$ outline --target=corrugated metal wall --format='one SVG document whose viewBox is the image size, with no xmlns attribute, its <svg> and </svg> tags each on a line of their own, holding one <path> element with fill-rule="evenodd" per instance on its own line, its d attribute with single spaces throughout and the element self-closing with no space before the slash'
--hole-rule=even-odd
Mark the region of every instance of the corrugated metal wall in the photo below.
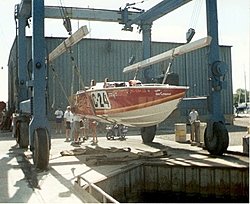
<svg viewBox="0 0 250 204">
<path fill-rule="evenodd" d="M 105 39 L 83 39 L 72 48 L 73 52 L 72 54 L 78 67 L 85 85 L 88 86 L 91 79 L 95 79 L 97 81 L 102 81 L 107 77 L 111 80 L 128 80 L 133 78 L 134 73 L 123 74 L 123 68 L 128 65 L 129 56 L 135 55 L 135 62 L 142 61 L 142 43 L 139 41 L 129 41 Z M 208 48 L 203 48 L 175 58 L 170 71 L 179 74 L 179 84 L 191 87 L 187 93 L 185 97 L 206 96 L 208 93 L 207 86 L 208 70 L 207 55 L 209 51 Z M 222 96 L 223 100 L 222 105 L 224 114 L 232 114 L 233 101 L 232 84 L 231 46 L 220 46 L 220 52 L 221 60 L 227 63 L 229 71 L 225 78 L 228 84 L 227 90 L 222 90 Z M 72 62 L 69 53 L 65 53 L 53 61 L 53 66 L 68 96 L 70 96 L 72 79 Z M 68 103 L 51 68 L 48 68 L 48 102 L 50 107 L 54 102 L 54 109 L 49 111 L 49 120 L 54 118 L 53 114 L 59 104 L 64 110 Z M 180 45 L 179 43 L 152 42 L 152 56 L 156 55 L 163 52 L 171 49 Z M 54 38 L 46 38 L 46 44 L 45 46 L 46 54 L 48 54 L 62 42 L 65 38 Z M 74 93 L 82 87 L 76 73 L 74 73 Z M 156 76 L 161 74 L 161 62 L 152 66 Z M 27 52 L 27 60 L 31 60 L 31 38 L 27 38 L 28 49 Z M 9 66 L 13 67 L 8 69 L 14 71 L 15 64 L 10 56 Z M 15 56 L 15 45 L 13 45 L 10 55 Z M 143 78 L 143 70 L 141 70 L 138 75 L 138 79 Z M 169 60 L 164 62 L 165 69 L 167 68 Z M 189 110 L 180 113 L 185 116 Z"/>
</svg>

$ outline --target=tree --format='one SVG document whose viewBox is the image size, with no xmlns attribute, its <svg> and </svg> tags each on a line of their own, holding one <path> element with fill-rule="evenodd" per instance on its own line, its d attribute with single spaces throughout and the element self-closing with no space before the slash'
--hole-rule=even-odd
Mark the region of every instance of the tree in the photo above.
<svg viewBox="0 0 250 204">
<path fill-rule="evenodd" d="M 245 101 L 245 89 L 244 89 L 238 88 L 240 89 L 237 89 L 235 94 L 233 94 L 233 102 L 235 106 L 238 106 L 238 104 L 246 102 Z M 249 100 L 249 91 L 246 91 L 246 97 L 248 103 Z"/>
</svg>

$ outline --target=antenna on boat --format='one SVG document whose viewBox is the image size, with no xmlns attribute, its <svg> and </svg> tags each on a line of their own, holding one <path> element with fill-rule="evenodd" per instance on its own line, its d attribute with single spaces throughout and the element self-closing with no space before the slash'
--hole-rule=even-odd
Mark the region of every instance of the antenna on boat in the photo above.
<svg viewBox="0 0 250 204">
<path fill-rule="evenodd" d="M 136 69 L 136 70 L 133 80 L 136 80 L 136 78 L 139 72 L 139 69 Z"/>
<path fill-rule="evenodd" d="M 172 51 L 172 55 L 169 62 L 168 67 L 165 73 L 162 83 L 162 85 L 165 84 L 166 79 L 168 74 L 173 62 L 174 58 L 175 58 L 174 55 L 175 48 L 173 48 Z"/>
<path fill-rule="evenodd" d="M 135 56 L 133 54 L 129 59 L 129 65 L 132 65 L 133 64 L 135 60 Z M 135 80 L 138 74 L 139 70 L 140 69 L 136 69 L 136 70 L 133 80 Z"/>
</svg>

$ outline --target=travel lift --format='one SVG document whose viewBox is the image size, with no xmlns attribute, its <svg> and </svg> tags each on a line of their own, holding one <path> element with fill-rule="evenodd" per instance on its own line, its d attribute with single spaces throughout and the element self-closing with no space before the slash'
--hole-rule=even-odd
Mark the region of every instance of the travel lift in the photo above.
<svg viewBox="0 0 250 204">
<path fill-rule="evenodd" d="M 27 131 L 27 125 L 19 125 L 23 123 L 28 124 L 27 119 L 20 119 L 18 122 L 18 137 L 17 141 L 24 141 L 23 147 L 30 145 L 30 149 L 33 153 L 34 166 L 42 170 L 47 168 L 49 161 L 49 154 L 51 143 L 50 125 L 46 115 L 46 74 L 45 57 L 44 18 L 54 18 L 61 19 L 61 12 L 59 7 L 51 7 L 44 6 L 44 0 L 23 0 L 20 4 L 16 5 L 15 16 L 18 21 L 18 77 L 19 95 L 16 100 L 16 107 L 22 111 L 31 113 L 31 121 L 29 124 L 29 141 L 25 139 Z M 209 116 L 208 114 L 207 125 L 204 137 L 206 147 L 211 154 L 220 155 L 226 151 L 229 142 L 227 130 L 225 126 L 225 120 L 221 110 L 221 90 L 226 87 L 226 83 L 219 79 L 227 73 L 227 65 L 219 60 L 218 30 L 217 13 L 217 0 L 206 0 L 207 20 L 207 34 L 212 37 L 212 41 L 210 45 L 208 78 L 209 80 L 209 95 L 207 99 Z M 127 11 L 132 4 L 127 4 L 125 8 L 118 11 L 110 10 L 85 9 L 77 8 L 64 8 L 66 9 L 70 19 L 90 20 L 96 21 L 117 22 L 124 25 L 123 30 L 133 31 L 131 25 L 136 24 L 141 28 L 142 32 L 143 58 L 146 59 L 151 57 L 151 30 L 152 22 L 192 0 L 164 0 L 147 11 L 135 12 Z M 27 74 L 26 67 L 27 62 L 26 57 L 26 42 L 25 29 L 28 20 L 32 15 L 32 79 L 28 82 L 26 78 Z M 150 82 L 155 77 L 153 69 L 150 66 L 144 69 L 144 78 L 145 82 Z M 142 128 L 142 137 L 154 137 L 156 130 L 156 126 Z M 29 87 L 32 93 L 31 101 L 28 101 L 27 87 Z M 190 41 L 194 31 L 190 30 L 187 34 L 187 41 Z"/>
</svg>

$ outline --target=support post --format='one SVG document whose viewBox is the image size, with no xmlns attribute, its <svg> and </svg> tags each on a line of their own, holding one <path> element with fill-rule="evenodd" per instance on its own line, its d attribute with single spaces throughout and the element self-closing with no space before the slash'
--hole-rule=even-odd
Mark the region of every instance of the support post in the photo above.
<svg viewBox="0 0 250 204">
<path fill-rule="evenodd" d="M 152 23 L 143 23 L 141 26 L 143 38 L 142 40 L 143 58 L 143 60 L 147 59 L 151 57 L 151 31 Z M 151 83 L 153 78 L 155 77 L 155 75 L 154 71 L 151 66 L 144 68 L 144 83 Z"/>
<path fill-rule="evenodd" d="M 225 119 L 222 113 L 221 100 L 221 96 L 220 77 L 222 75 L 217 75 L 214 73 L 216 62 L 220 62 L 219 52 L 218 31 L 217 5 L 217 0 L 206 0 L 207 23 L 207 34 L 212 37 L 212 40 L 210 44 L 208 55 L 208 73 L 209 87 L 208 108 L 209 115 L 208 116 L 208 129 L 211 129 L 210 128 L 214 122 L 216 122 L 220 121 L 224 124 L 225 123 Z M 224 64 L 221 65 L 225 66 Z"/>
<path fill-rule="evenodd" d="M 27 74 L 26 63 L 27 54 L 26 56 L 26 36 L 25 29 L 27 21 L 27 20 L 28 19 L 19 17 L 18 20 L 18 78 L 19 94 L 17 104 L 17 108 L 20 109 L 20 102 L 27 100 L 27 95 L 26 78 Z"/>
<path fill-rule="evenodd" d="M 33 135 L 36 128 L 43 128 L 48 131 L 49 141 L 50 143 L 50 125 L 48 120 L 46 116 L 46 96 L 45 92 L 46 82 L 45 57 L 45 50 L 44 27 L 44 0 L 33 0 L 32 3 L 33 30 L 32 41 L 32 66 L 33 70 L 32 77 L 32 96 L 31 105 L 33 108 L 33 117 L 31 122 L 29 131 L 30 139 L 30 147 L 34 146 Z"/>
<path fill-rule="evenodd" d="M 225 63 L 220 61 L 219 54 L 218 31 L 217 5 L 217 0 L 206 0 L 207 22 L 207 32 L 212 38 L 210 49 L 208 53 L 208 90 L 209 94 L 208 99 L 208 108 L 207 129 L 204 136 L 206 148 L 211 154 L 218 155 L 222 155 L 227 149 L 229 142 L 228 132 L 225 125 L 225 119 L 222 113 L 221 90 L 226 87 L 226 81 L 221 81 L 221 77 L 227 73 L 228 68 Z"/>
</svg>

